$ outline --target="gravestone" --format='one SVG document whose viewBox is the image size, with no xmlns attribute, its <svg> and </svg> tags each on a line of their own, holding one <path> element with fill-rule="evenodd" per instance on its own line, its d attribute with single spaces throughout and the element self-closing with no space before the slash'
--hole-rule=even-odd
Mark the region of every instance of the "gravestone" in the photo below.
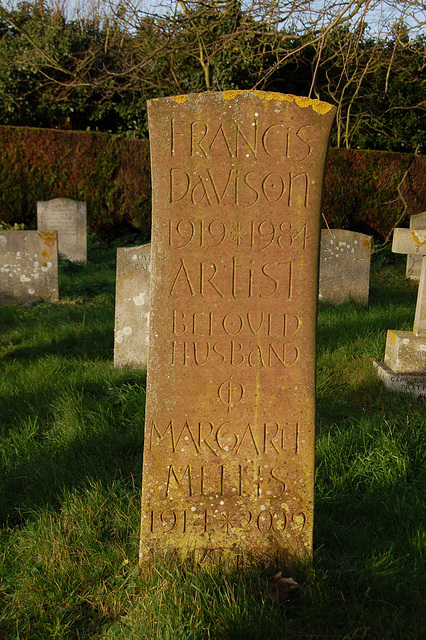
<svg viewBox="0 0 426 640">
<path fill-rule="evenodd" d="M 58 263 L 57 236 L 56 232 L 24 231 L 11 230 L 13 231 L 0 231 L 0 304 L 6 304 L 17 302 L 27 306 L 35 302 L 45 299 L 58 300 L 59 295 L 58 278 Z"/>
<path fill-rule="evenodd" d="M 420 279 L 422 260 L 422 256 L 415 254 L 407 256 L 406 271 L 406 277 L 410 279 L 416 280 Z M 426 211 L 418 214 L 410 216 L 410 224 L 409 222 L 410 229 L 426 229 Z"/>
<path fill-rule="evenodd" d="M 386 343 L 384 363 L 374 363 L 378 371 L 379 376 L 385 383 L 388 388 L 399 391 L 404 391 L 419 396 L 426 396 L 426 230 L 418 229 L 408 229 L 396 228 L 394 231 L 392 251 L 396 253 L 411 254 L 417 256 L 421 256 L 422 262 L 416 309 L 415 314 L 413 332 L 388 330 Z"/>
<path fill-rule="evenodd" d="M 329 135 L 335 108 L 324 102 L 282 94 L 252 91 L 231 91 L 155 99 L 148 102 L 153 193 L 150 342 L 148 368 L 142 502 L 140 564 L 170 552 L 202 562 L 228 556 L 234 559 L 251 556 L 263 562 L 282 557 L 310 557 L 312 550 L 315 417 L 315 357 L 321 194 Z"/>
<path fill-rule="evenodd" d="M 360 233 L 337 229 L 327 230 L 323 229 L 321 233 L 320 266 L 319 271 L 319 300 L 333 304 L 340 304 L 349 300 L 353 300 L 363 305 L 368 305 L 370 272 L 370 262 L 373 246 L 372 237 Z"/>
<path fill-rule="evenodd" d="M 114 367 L 127 367 L 135 369 L 145 369 L 147 365 L 149 340 L 150 269 L 151 244 L 128 248 L 117 248 L 117 255 L 115 322 Z"/>
<path fill-rule="evenodd" d="M 58 249 L 60 257 L 67 259 L 73 262 L 87 262 L 87 214 L 85 202 L 79 202 L 65 198 L 57 198 L 47 201 L 41 201 L 37 202 L 37 229 L 43 231 L 49 231 L 56 230 L 58 233 Z"/>
</svg>

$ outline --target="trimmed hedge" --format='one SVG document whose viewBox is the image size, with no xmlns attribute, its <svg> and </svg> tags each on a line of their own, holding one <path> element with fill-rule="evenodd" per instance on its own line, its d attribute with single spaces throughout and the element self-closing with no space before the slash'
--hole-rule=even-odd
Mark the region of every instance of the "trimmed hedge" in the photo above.
<svg viewBox="0 0 426 640">
<path fill-rule="evenodd" d="M 0 126 L 0 219 L 11 224 L 15 222 L 24 223 L 27 228 L 36 228 L 37 222 L 36 207 L 37 201 L 65 197 L 87 202 L 88 225 L 91 230 L 111 237 L 121 229 L 138 228 L 148 239 L 150 234 L 151 203 L 149 149 L 148 140 L 131 140 L 115 135 L 99 133 Z"/>
<path fill-rule="evenodd" d="M 324 192 L 323 211 L 330 228 L 348 229 L 373 235 L 375 239 L 381 242 L 385 240 L 396 223 L 402 226 L 408 226 L 409 216 L 426 210 L 426 156 L 414 156 L 407 154 L 373 151 L 330 149 L 325 179 Z M 398 194 L 398 184 L 403 198 Z M 405 212 L 405 218 L 400 220 Z"/>
<path fill-rule="evenodd" d="M 149 146 L 148 140 L 131 139 L 109 134 L 0 126 L 0 219 L 9 224 L 24 223 L 27 228 L 36 228 L 36 202 L 59 197 L 66 197 L 87 202 L 89 229 L 107 238 L 112 238 L 122 231 L 138 229 L 145 240 L 149 238 L 151 222 L 151 200 Z M 408 221 L 408 216 L 426 210 L 426 156 L 369 151 L 330 149 L 325 179 L 323 212 L 329 226 L 363 232 L 374 236 L 376 240 L 383 241 L 404 212 Z M 398 194 L 398 186 L 409 169 L 400 188 L 407 207 Z"/>
</svg>

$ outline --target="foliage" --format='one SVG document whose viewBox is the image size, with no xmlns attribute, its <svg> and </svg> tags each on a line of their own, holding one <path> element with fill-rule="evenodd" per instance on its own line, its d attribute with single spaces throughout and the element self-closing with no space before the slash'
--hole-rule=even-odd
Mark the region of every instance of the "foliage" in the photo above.
<svg viewBox="0 0 426 640">
<path fill-rule="evenodd" d="M 166 95 L 215 90 L 256 88 L 316 97 L 336 105 L 337 115 L 331 143 L 338 147 L 412 152 L 418 147 L 424 151 L 426 133 L 424 119 L 426 104 L 424 13 L 417 0 L 392 1 L 393 20 L 369 29 L 369 21 L 380 12 L 379 0 L 315 3 L 305 0 L 296 3 L 277 0 L 222 0 L 212 3 L 201 0 L 180 0 L 170 2 L 158 14 L 150 13 L 139 1 L 123 0 L 92 4 L 92 11 L 70 15 L 67 1 L 31 0 L 19 3 L 0 3 L 0 123 L 9 125 L 98 130 L 140 137 L 147 134 L 146 100 Z"/>
<path fill-rule="evenodd" d="M 377 240 L 385 241 L 396 223 L 400 226 L 407 225 L 409 215 L 420 213 L 424 208 L 426 193 L 424 178 L 426 170 L 426 158 L 422 155 L 413 157 L 406 154 L 386 153 L 380 152 L 330 149 L 325 178 L 324 191 L 323 212 L 329 226 L 333 228 L 349 229 L 373 235 Z"/>
</svg>

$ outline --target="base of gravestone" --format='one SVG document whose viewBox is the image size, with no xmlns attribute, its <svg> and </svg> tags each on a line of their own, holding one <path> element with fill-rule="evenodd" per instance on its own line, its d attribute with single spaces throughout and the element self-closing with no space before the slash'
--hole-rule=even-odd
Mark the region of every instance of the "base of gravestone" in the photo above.
<svg viewBox="0 0 426 640">
<path fill-rule="evenodd" d="M 373 366 L 376 368 L 378 376 L 389 390 L 398 392 L 407 393 L 418 397 L 422 396 L 426 396 L 426 374 L 410 373 L 396 373 L 389 368 L 385 363 L 373 360 Z"/>
<path fill-rule="evenodd" d="M 146 574 L 150 574 L 153 570 L 157 570 L 162 565 L 169 568 L 174 565 L 180 567 L 184 565 L 187 570 L 202 568 L 210 570 L 220 567 L 223 571 L 231 571 L 252 569 L 262 573 L 275 573 L 280 571 L 286 574 L 305 574 L 311 570 L 313 560 L 312 553 L 303 552 L 299 549 L 290 548 L 286 549 L 282 548 L 268 553 L 259 553 L 254 550 L 248 551 L 244 549 L 234 549 L 232 553 L 222 548 L 200 548 L 196 549 L 188 548 L 179 550 L 173 547 L 153 552 L 152 547 L 147 554 L 144 549 L 140 549 L 140 556 L 139 567 Z"/>
</svg>

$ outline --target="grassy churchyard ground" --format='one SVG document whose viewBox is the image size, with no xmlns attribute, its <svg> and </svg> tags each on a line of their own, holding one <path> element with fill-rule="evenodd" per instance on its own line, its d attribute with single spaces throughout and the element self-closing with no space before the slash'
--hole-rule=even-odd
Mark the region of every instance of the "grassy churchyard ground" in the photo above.
<svg viewBox="0 0 426 640">
<path fill-rule="evenodd" d="M 60 304 L 43 303 L 30 308 L 14 307 L 0 308 L 0 410 L 1 489 L 0 494 L 0 638 L 10 640 L 82 639 L 213 640 L 331 639 L 422 640 L 426 637 L 424 609 L 425 581 L 425 400 L 388 392 L 376 377 L 370 359 L 383 359 L 386 329 L 412 329 L 418 285 L 405 281 L 403 255 L 373 262 L 369 307 L 363 308 L 351 303 L 338 307 L 320 306 L 318 330 L 315 550 L 313 569 L 301 569 L 292 576 L 300 585 L 289 602 L 280 603 L 268 594 L 265 577 L 249 567 L 236 573 L 222 568 L 197 571 L 190 567 L 158 565 L 148 574 L 140 575 L 137 569 L 145 391 L 145 373 L 112 369 L 115 277 L 115 250 L 91 246 L 87 266 L 60 264 Z"/>
</svg>

